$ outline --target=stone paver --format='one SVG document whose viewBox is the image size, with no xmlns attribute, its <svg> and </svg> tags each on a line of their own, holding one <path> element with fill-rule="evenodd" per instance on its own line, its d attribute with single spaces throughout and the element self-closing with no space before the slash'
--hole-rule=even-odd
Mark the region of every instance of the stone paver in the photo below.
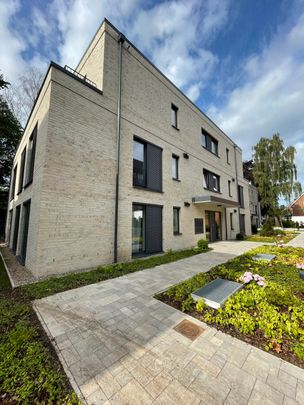
<svg viewBox="0 0 304 405">
<path fill-rule="evenodd" d="M 35 302 L 35 308 L 42 323 L 53 341 L 60 358 L 76 392 L 88 404 L 217 404 L 299 404 L 304 402 L 304 370 L 290 364 L 206 325 L 153 298 L 154 294 L 163 290 L 202 271 L 207 271 L 213 266 L 224 262 L 261 244 L 249 242 L 219 242 L 212 245 L 213 251 L 154 268 L 54 295 Z M 203 327 L 206 331 L 193 342 L 172 329 L 184 319 L 189 319 Z"/>
</svg>

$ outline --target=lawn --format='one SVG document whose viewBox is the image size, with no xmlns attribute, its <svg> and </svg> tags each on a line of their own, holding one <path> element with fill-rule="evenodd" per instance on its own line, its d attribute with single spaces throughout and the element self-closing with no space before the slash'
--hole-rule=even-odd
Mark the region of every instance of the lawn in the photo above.
<svg viewBox="0 0 304 405">
<path fill-rule="evenodd" d="M 285 232 L 281 235 L 267 236 L 262 236 L 258 233 L 259 234 L 254 234 L 250 236 L 246 237 L 246 241 L 258 242 L 267 243 L 280 243 L 280 242 L 284 244 L 288 242 L 294 238 L 300 233 L 296 232 L 289 232 L 283 231 Z"/>
<path fill-rule="evenodd" d="M 79 273 L 73 273 L 59 277 L 52 277 L 44 281 L 39 282 L 22 287 L 23 293 L 31 300 L 42 298 L 53 294 L 91 284 L 106 280 L 160 265 L 172 262 L 198 254 L 208 250 L 208 245 L 204 244 L 196 248 L 178 251 L 171 251 L 159 256 L 151 256 L 148 258 L 139 259 L 124 263 L 113 264 L 104 266 L 100 266 L 93 270 Z"/>
<path fill-rule="evenodd" d="M 304 249 L 300 248 L 269 246 L 264 246 L 252 250 L 243 255 L 233 259 L 222 265 L 215 266 L 207 273 L 201 273 L 184 282 L 172 287 L 163 293 L 158 295 L 157 298 L 223 331 L 239 338 L 262 349 L 270 352 L 300 367 L 304 367 L 304 282 L 299 276 L 299 270 L 295 265 L 303 263 L 304 269 Z M 191 297 L 191 293 L 216 278 L 222 278 L 238 282 L 245 272 L 259 275 L 265 279 L 265 286 L 260 286 L 253 280 L 243 286 L 240 291 L 228 299 L 225 305 L 220 309 L 216 310 L 206 306 L 202 300 L 195 304 Z M 258 253 L 268 253 L 275 254 L 276 258 L 270 263 L 263 261 L 255 261 L 251 258 Z"/>
<path fill-rule="evenodd" d="M 12 290 L 3 263 L 0 257 L 0 383 L 0 404 L 53 404 L 57 403 L 69 405 L 80 403 L 70 386 L 67 378 L 61 366 L 54 349 L 36 316 L 31 304 L 20 290 Z"/>
</svg>

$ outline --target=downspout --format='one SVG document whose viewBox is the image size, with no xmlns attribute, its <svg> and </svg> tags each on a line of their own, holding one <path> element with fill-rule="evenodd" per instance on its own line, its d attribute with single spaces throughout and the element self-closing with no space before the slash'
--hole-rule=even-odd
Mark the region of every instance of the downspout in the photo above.
<svg viewBox="0 0 304 405">
<path fill-rule="evenodd" d="M 234 145 L 234 153 L 235 165 L 235 169 L 236 185 L 237 197 L 239 201 L 238 184 L 238 178 L 237 161 L 236 149 L 237 147 L 235 143 Z M 239 227 L 239 233 L 240 231 L 240 204 L 237 209 L 238 209 L 238 213 Z"/>
<path fill-rule="evenodd" d="M 119 187 L 120 165 L 120 155 L 121 133 L 121 110 L 122 76 L 122 56 L 123 44 L 126 38 L 121 34 L 119 34 L 118 42 L 119 46 L 119 51 L 118 74 L 118 91 L 117 114 L 117 137 L 116 160 L 116 177 L 115 200 L 115 213 L 114 236 L 114 263 L 118 262 L 117 261 L 118 255 L 118 222 L 119 200 Z"/>
</svg>

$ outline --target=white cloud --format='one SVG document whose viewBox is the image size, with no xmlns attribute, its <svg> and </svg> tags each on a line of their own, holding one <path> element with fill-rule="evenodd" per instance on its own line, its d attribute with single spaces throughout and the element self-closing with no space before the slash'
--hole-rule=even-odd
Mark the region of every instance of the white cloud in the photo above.
<svg viewBox="0 0 304 405">
<path fill-rule="evenodd" d="M 272 40 L 260 55 L 253 55 L 245 62 L 242 73 L 246 76 L 245 82 L 230 93 L 223 107 L 210 106 L 208 113 L 219 125 L 229 135 L 243 148 L 245 157 L 249 158 L 251 154 L 251 146 L 258 142 L 260 137 L 270 137 L 273 133 L 279 132 L 287 145 L 299 146 L 297 161 L 301 168 L 298 173 L 304 182 L 304 168 L 301 162 L 303 158 L 304 120 L 303 108 L 304 104 L 304 47 L 304 31 L 303 27 L 304 19 L 304 14 L 299 16 L 297 20 L 289 30 L 281 30 Z"/>
<path fill-rule="evenodd" d="M 24 67 L 25 63 L 20 53 L 27 47 L 23 39 L 13 32 L 10 25 L 12 17 L 16 14 L 20 6 L 20 1 L 14 0 L 8 2 L 4 0 L 0 0 L 0 22 L 1 20 L 0 29 L 0 57 L 1 65 L 0 67 L 4 75 L 9 81 L 13 81 L 17 77 Z"/>
</svg>

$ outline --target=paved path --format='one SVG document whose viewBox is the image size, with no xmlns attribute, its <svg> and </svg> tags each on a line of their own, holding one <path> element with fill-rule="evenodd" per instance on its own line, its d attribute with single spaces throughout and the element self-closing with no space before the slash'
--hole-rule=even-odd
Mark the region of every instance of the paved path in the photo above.
<svg viewBox="0 0 304 405">
<path fill-rule="evenodd" d="M 287 245 L 295 247 L 300 247 L 304 248 L 304 232 L 302 231 L 300 235 L 297 236 L 289 242 L 288 241 Z"/>
<path fill-rule="evenodd" d="M 221 263 L 258 245 L 251 242 L 219 242 L 212 245 L 213 251 L 176 262 L 55 295 L 35 302 L 35 307 L 44 326 L 52 338 L 60 358 L 76 392 L 82 396 L 87 404 L 162 404 L 166 405 L 215 404 L 239 404 L 288 405 L 304 403 L 304 370 L 216 330 L 154 299 L 154 294 L 201 271 L 208 271 L 212 266 Z M 205 328 L 204 333 L 193 342 L 175 331 L 173 327 L 186 318 Z"/>
</svg>

